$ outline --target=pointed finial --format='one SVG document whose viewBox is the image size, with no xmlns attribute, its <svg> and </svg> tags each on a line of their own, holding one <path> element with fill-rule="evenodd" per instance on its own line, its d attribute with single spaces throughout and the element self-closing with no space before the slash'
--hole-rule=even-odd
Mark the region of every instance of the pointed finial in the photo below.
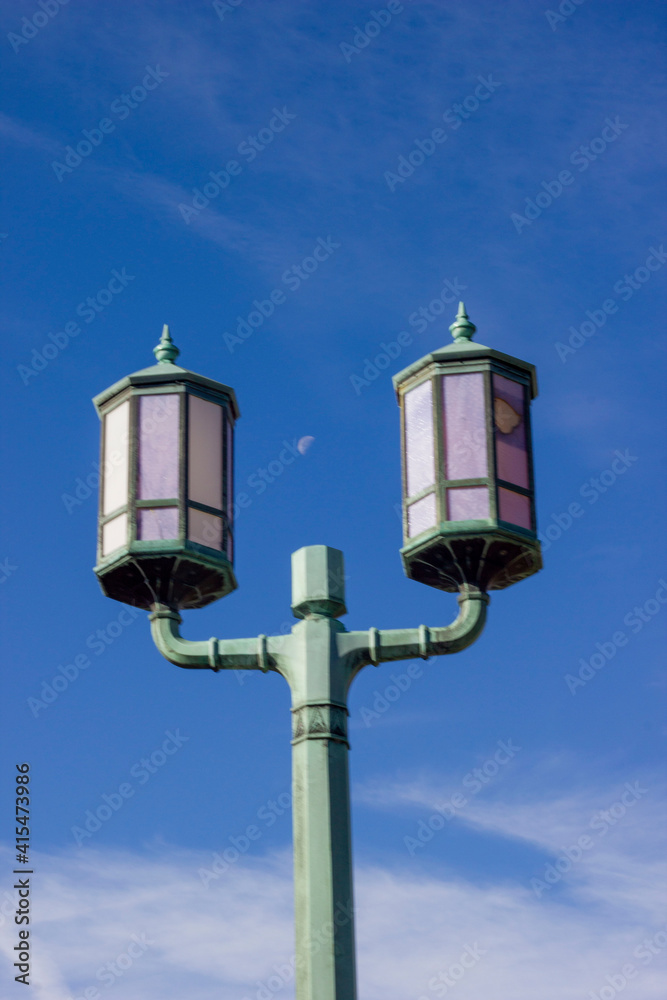
<svg viewBox="0 0 667 1000">
<path fill-rule="evenodd" d="M 476 330 L 476 326 L 470 321 L 465 309 L 464 303 L 460 301 L 458 312 L 454 323 L 449 328 L 455 342 L 469 342 Z"/>
<path fill-rule="evenodd" d="M 161 363 L 173 363 L 180 353 L 180 351 L 173 342 L 170 333 L 168 325 L 166 323 L 163 327 L 160 343 L 153 349 L 158 362 Z"/>
</svg>

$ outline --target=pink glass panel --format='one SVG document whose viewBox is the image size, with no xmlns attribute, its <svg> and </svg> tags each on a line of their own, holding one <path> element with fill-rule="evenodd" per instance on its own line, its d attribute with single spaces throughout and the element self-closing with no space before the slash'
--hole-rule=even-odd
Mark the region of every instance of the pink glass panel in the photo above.
<svg viewBox="0 0 667 1000">
<path fill-rule="evenodd" d="M 528 459 L 526 445 L 524 387 L 519 383 L 494 373 L 493 378 L 495 434 L 497 469 L 498 478 L 525 488 L 529 487 L 528 472 Z"/>
<path fill-rule="evenodd" d="M 499 487 L 499 519 L 522 527 L 530 530 L 532 529 L 531 510 L 530 498 L 501 487 Z"/>
<path fill-rule="evenodd" d="M 448 521 L 459 521 L 483 519 L 487 519 L 490 517 L 488 487 L 461 487 L 447 489 Z"/>
<path fill-rule="evenodd" d="M 429 494 L 408 507 L 408 536 L 413 537 L 430 528 L 434 527 L 436 523 L 436 501 L 435 494 Z"/>
<path fill-rule="evenodd" d="M 129 401 L 126 400 L 105 415 L 104 452 L 104 480 L 102 513 L 108 514 L 127 503 L 128 495 L 128 481 Z"/>
<path fill-rule="evenodd" d="M 189 399 L 189 499 L 222 510 L 222 407 L 192 394 Z"/>
<path fill-rule="evenodd" d="M 138 508 L 137 513 L 137 540 L 151 540 L 174 539 L 178 538 L 178 507 L 165 507 L 163 508 Z"/>
<path fill-rule="evenodd" d="M 432 394 L 432 384 L 428 380 L 405 394 L 405 426 L 407 497 L 413 496 L 434 483 L 435 477 Z"/>
<path fill-rule="evenodd" d="M 189 508 L 188 513 L 189 528 L 188 535 L 189 540 L 218 550 L 222 550 L 223 523 L 221 518 L 194 508 Z"/>
<path fill-rule="evenodd" d="M 127 528 L 128 524 L 127 513 L 122 513 L 105 524 L 102 529 L 102 555 L 103 557 L 118 548 L 123 547 L 127 544 Z"/>
<path fill-rule="evenodd" d="M 139 499 L 164 499 L 177 498 L 179 494 L 179 424 L 180 398 L 176 393 L 160 395 L 144 395 L 139 398 L 139 430 L 137 495 Z"/>
<path fill-rule="evenodd" d="M 486 427 L 483 373 L 470 373 L 443 376 L 443 399 L 444 411 L 446 471 L 447 479 L 461 479 L 482 478 L 488 475 Z"/>
<path fill-rule="evenodd" d="M 233 506 L 233 430 L 231 418 L 227 414 L 226 419 L 226 437 L 227 453 L 226 457 L 227 465 L 226 487 L 227 491 L 227 516 L 226 539 L 226 547 L 227 555 L 231 562 L 233 558 L 233 543 L 232 528 Z"/>
</svg>

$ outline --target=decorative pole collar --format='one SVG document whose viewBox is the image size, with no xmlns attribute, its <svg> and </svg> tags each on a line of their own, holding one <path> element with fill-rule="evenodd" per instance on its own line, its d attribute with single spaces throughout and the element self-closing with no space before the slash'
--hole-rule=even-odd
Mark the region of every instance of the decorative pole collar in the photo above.
<svg viewBox="0 0 667 1000">
<path fill-rule="evenodd" d="M 180 353 L 180 351 L 173 342 L 170 333 L 168 325 L 164 324 L 160 342 L 153 350 L 159 364 L 160 363 L 173 363 Z"/>
<path fill-rule="evenodd" d="M 458 312 L 454 323 L 449 328 L 453 336 L 454 342 L 469 342 L 476 330 L 476 326 L 470 321 L 465 309 L 464 303 L 460 301 Z"/>
</svg>

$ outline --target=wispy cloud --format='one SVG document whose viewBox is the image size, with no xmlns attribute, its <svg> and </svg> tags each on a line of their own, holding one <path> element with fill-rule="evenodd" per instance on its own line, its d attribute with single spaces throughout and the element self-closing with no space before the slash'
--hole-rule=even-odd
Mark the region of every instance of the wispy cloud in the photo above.
<svg viewBox="0 0 667 1000">
<path fill-rule="evenodd" d="M 635 952 L 663 929 L 658 796 L 648 794 L 581 864 L 563 877 L 564 891 L 538 898 L 527 883 L 506 878 L 474 883 L 462 877 L 418 872 L 403 858 L 390 867 L 362 864 L 356 874 L 357 922 L 361 994 L 369 1000 L 408 1000 L 436 995 L 427 984 L 454 964 L 467 946 L 478 949 L 481 957 L 456 987 L 462 1000 L 578 1000 L 606 984 L 605 978 L 630 961 L 639 970 L 632 987 L 634 1000 L 656 1000 L 665 994 L 660 961 L 642 962 Z M 34 994 L 37 1000 L 65 1000 L 100 982 L 96 974 L 125 950 L 135 934 L 151 943 L 123 977 L 123 1000 L 206 1000 L 214 992 L 222 1000 L 255 1000 L 267 979 L 282 968 L 284 984 L 275 994 L 283 1000 L 293 997 L 293 984 L 287 971 L 293 955 L 291 859 L 285 853 L 241 861 L 205 889 L 196 872 L 210 863 L 210 854 L 155 844 L 141 852 L 89 850 L 34 857 L 39 887 L 34 934 Z M 475 801 L 464 820 L 491 835 L 521 839 L 553 854 L 581 834 L 593 813 L 612 806 L 626 786 L 622 782 L 591 795 L 582 791 L 554 798 L 526 796 L 521 802 Z M 405 785 L 388 788 L 383 802 L 432 808 L 434 788 Z M 7 920 L 1 934 L 6 973 L 10 970 L 13 927 Z"/>
<path fill-rule="evenodd" d="M 17 119 L 0 112 L 0 135 L 4 141 L 16 145 L 53 154 L 59 151 L 61 147 L 53 140 L 41 132 L 21 122 Z"/>
<path fill-rule="evenodd" d="M 192 194 L 179 185 L 152 174 L 142 174 L 125 170 L 111 172 L 111 176 L 116 186 L 126 195 L 142 203 L 161 217 L 184 229 L 185 225 L 178 209 L 180 204 L 191 205 Z M 190 223 L 189 228 L 199 236 L 227 250 L 256 258 L 266 254 L 267 250 L 268 235 L 247 221 L 239 221 L 209 205 Z"/>
</svg>

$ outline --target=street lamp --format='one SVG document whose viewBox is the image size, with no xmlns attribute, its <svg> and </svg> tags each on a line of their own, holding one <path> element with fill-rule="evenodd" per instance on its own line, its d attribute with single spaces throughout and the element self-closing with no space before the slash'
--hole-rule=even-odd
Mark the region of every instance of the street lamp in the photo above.
<svg viewBox="0 0 667 1000">
<path fill-rule="evenodd" d="M 98 560 L 95 571 L 107 596 L 149 610 L 154 643 L 167 660 L 184 668 L 272 670 L 284 676 L 291 690 L 297 1000 L 356 1000 L 356 985 L 347 725 L 349 688 L 355 676 L 367 665 L 457 652 L 472 644 L 484 628 L 489 589 L 503 588 L 537 571 L 541 565 L 534 516 L 528 403 L 537 393 L 533 366 L 469 341 L 475 329 L 462 306 L 452 329 L 454 343 L 423 358 L 394 378 L 402 419 L 404 533 L 403 562 L 407 576 L 443 590 L 458 592 L 459 614 L 448 627 L 348 632 L 338 618 L 346 613 L 343 552 L 323 545 L 303 547 L 292 555 L 292 611 L 298 620 L 288 635 L 190 641 L 180 637 L 181 608 L 201 607 L 236 588 L 232 565 L 232 436 L 238 411 L 233 389 L 174 365 L 178 353 L 166 327 L 156 351 L 158 363 L 117 383 L 94 399 L 103 424 Z"/>
<path fill-rule="evenodd" d="M 100 494 L 97 564 L 95 571 L 106 596 L 148 610 L 158 603 L 181 609 L 202 607 L 233 591 L 237 585 L 233 571 L 233 429 L 239 413 L 234 389 L 175 365 L 179 353 L 166 326 L 154 351 L 158 363 L 120 380 L 93 399 L 102 423 L 101 465 L 103 469 Z"/>
<path fill-rule="evenodd" d="M 423 357 L 395 376 L 393 380 L 402 414 L 404 565 L 406 576 L 445 591 L 456 592 L 469 583 L 484 591 L 502 589 L 541 569 L 540 545 L 536 533 L 533 471 L 529 406 L 537 391 L 535 366 L 471 341 L 475 330 L 461 302 L 455 322 L 450 327 L 454 342 Z"/>
</svg>

